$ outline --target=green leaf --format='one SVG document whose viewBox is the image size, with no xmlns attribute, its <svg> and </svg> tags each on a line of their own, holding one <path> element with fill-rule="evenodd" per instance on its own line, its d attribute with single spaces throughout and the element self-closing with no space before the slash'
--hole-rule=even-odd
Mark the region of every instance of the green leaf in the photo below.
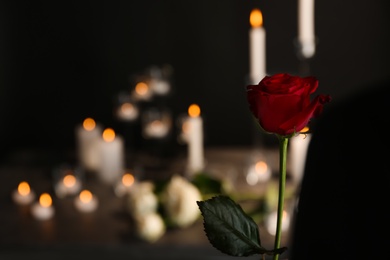
<svg viewBox="0 0 390 260">
<path fill-rule="evenodd" d="M 212 245 L 223 253 L 233 256 L 246 256 L 265 253 L 267 250 L 261 247 L 260 242 L 260 238 L 257 224 L 247 215 L 244 212 L 241 207 L 228 197 L 220 195 L 205 201 L 196 201 L 204 219 L 204 229 L 209 240 Z"/>
</svg>

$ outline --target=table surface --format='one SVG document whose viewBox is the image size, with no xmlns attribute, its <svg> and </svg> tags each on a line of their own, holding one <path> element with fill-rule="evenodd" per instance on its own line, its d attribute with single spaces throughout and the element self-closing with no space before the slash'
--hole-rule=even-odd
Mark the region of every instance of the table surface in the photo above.
<svg viewBox="0 0 390 260">
<path fill-rule="evenodd" d="M 108 255 L 117 254 L 116 258 L 131 256 L 135 259 L 143 257 L 149 259 L 156 258 L 162 255 L 179 259 L 185 255 L 188 259 L 221 259 L 228 256 L 224 255 L 210 245 L 204 232 L 201 218 L 188 228 L 169 228 L 162 238 L 153 243 L 144 242 L 136 236 L 131 218 L 125 207 L 125 197 L 120 198 L 115 195 L 112 187 L 101 182 L 93 176 L 88 175 L 85 186 L 91 190 L 99 199 L 99 208 L 93 213 L 82 213 L 76 210 L 73 203 L 74 197 L 58 198 L 53 195 L 53 205 L 55 209 L 55 215 L 51 220 L 40 221 L 33 218 L 30 212 L 30 207 L 17 205 L 11 200 L 11 194 L 21 180 L 28 180 L 31 186 L 37 194 L 48 192 L 53 194 L 52 175 L 53 168 L 60 160 L 53 160 L 53 155 L 46 151 L 20 151 L 12 156 L 0 166 L 0 203 L 1 207 L 0 222 L 0 255 L 4 259 L 14 259 L 27 253 L 40 259 L 48 259 L 59 252 L 64 256 L 73 252 L 77 255 L 88 255 L 92 251 L 103 260 Z M 249 158 L 258 151 L 248 147 L 222 148 L 210 148 L 205 150 L 206 170 L 218 178 L 227 174 L 238 191 L 242 189 L 248 190 L 253 189 L 261 192 L 261 187 L 257 186 L 250 187 L 243 182 L 238 181 L 248 165 Z M 172 159 L 166 167 L 156 174 L 156 170 L 149 170 L 145 168 L 144 174 L 145 178 L 164 178 L 170 175 L 184 172 L 186 159 L 183 155 Z M 261 151 L 274 171 L 277 172 L 278 156 L 274 149 Z M 259 223 L 262 245 L 269 248 L 273 247 L 273 236 L 266 232 Z M 288 231 L 283 237 L 282 244 L 288 245 Z M 150 162 L 150 158 L 146 158 L 142 163 Z"/>
</svg>

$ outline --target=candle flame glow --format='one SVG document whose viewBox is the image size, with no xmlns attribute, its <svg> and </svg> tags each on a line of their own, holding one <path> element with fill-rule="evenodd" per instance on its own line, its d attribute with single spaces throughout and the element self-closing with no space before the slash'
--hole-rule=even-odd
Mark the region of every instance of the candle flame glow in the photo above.
<svg viewBox="0 0 390 260">
<path fill-rule="evenodd" d="M 50 207 L 52 204 L 52 200 L 51 196 L 47 193 L 43 193 L 40 195 L 39 202 L 41 206 L 47 208 L 45 207 Z"/>
<path fill-rule="evenodd" d="M 111 128 L 106 128 L 103 132 L 102 136 L 103 136 L 104 141 L 109 142 L 110 142 L 114 141 L 115 137 L 115 131 Z"/>
<path fill-rule="evenodd" d="M 197 117 L 199 116 L 201 111 L 199 106 L 196 104 L 191 104 L 188 109 L 188 113 L 190 117 Z"/>
<path fill-rule="evenodd" d="M 92 199 L 93 195 L 92 194 L 89 190 L 83 190 L 82 192 L 81 190 L 79 197 L 81 202 L 85 203 L 89 203 Z"/>
<path fill-rule="evenodd" d="M 135 180 L 134 176 L 130 173 L 125 173 L 127 174 L 124 174 L 122 178 L 122 182 L 124 186 L 129 187 L 133 185 Z"/>
<path fill-rule="evenodd" d="M 97 123 L 93 120 L 95 119 L 90 118 L 86 118 L 83 122 L 83 126 L 85 130 L 90 131 L 91 131 L 95 128 L 96 124 Z"/>
<path fill-rule="evenodd" d="M 71 174 L 68 174 L 64 177 L 63 182 L 65 187 L 69 188 L 73 187 L 76 183 L 76 180 L 75 176 Z"/>
<path fill-rule="evenodd" d="M 138 83 L 137 83 L 135 87 L 135 91 L 137 94 L 142 96 L 147 94 L 149 90 L 149 86 L 145 83 L 144 82 L 140 82 Z"/>
<path fill-rule="evenodd" d="M 134 110 L 134 106 L 130 103 L 124 103 L 121 105 L 121 109 L 122 113 L 126 114 L 127 113 L 132 112 L 130 111 Z"/>
<path fill-rule="evenodd" d="M 257 27 L 261 27 L 263 24 L 263 19 L 262 12 L 258 9 L 254 9 L 251 11 L 250 18 L 250 22 L 251 26 L 255 28 Z"/>
<path fill-rule="evenodd" d="M 266 174 L 268 168 L 267 164 L 263 161 L 260 161 L 256 163 L 255 168 L 256 173 L 260 175 L 265 174 Z"/>
<path fill-rule="evenodd" d="M 23 196 L 27 196 L 30 192 L 30 187 L 28 183 L 24 181 L 22 182 L 18 185 L 18 190 L 19 194 L 21 194 Z"/>
</svg>

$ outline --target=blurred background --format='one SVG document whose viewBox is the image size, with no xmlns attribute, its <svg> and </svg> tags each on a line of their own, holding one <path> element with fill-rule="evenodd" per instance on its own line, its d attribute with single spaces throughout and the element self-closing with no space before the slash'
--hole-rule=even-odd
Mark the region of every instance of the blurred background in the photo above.
<svg viewBox="0 0 390 260">
<path fill-rule="evenodd" d="M 83 215 L 74 208 L 72 197 L 53 196 L 57 213 L 51 220 L 39 222 L 29 215 L 30 209 L 12 203 L 10 195 L 21 179 L 28 179 L 36 192 L 55 192 L 57 183 L 57 167 L 64 162 L 76 163 L 77 130 L 85 118 L 92 117 L 103 128 L 112 128 L 123 137 L 127 153 L 151 152 L 151 156 L 130 164 L 141 166 L 143 178 L 157 180 L 156 168 L 163 177 L 181 172 L 182 163 L 187 155 L 186 145 L 180 138 L 183 120 L 191 103 L 199 105 L 203 122 L 203 140 L 207 170 L 222 180 L 229 179 L 231 186 L 221 182 L 216 183 L 244 202 L 249 201 L 268 206 L 257 211 L 266 212 L 258 222 L 267 226 L 265 219 L 272 210 L 267 201 L 275 202 L 275 197 L 268 198 L 268 190 L 275 191 L 273 183 L 278 175 L 277 151 L 274 146 L 276 139 L 266 140 L 254 123 L 247 102 L 245 88 L 249 83 L 250 65 L 249 15 L 254 8 L 261 9 L 266 37 L 266 74 L 287 73 L 302 76 L 315 76 L 319 81 L 318 93 L 331 95 L 333 99 L 326 109 L 389 78 L 390 38 L 390 5 L 388 0 L 373 0 L 315 1 L 315 18 L 316 54 L 310 59 L 301 59 L 297 51 L 298 1 L 292 0 L 228 0 L 212 0 L 184 1 L 180 0 L 106 1 L 54 1 L 0 0 L 0 162 L 0 201 L 3 206 L 0 221 L 2 225 L 0 244 L 14 246 L 14 257 L 27 248 L 27 255 L 35 254 L 37 259 L 70 258 L 75 254 L 88 255 L 94 250 L 94 257 L 114 255 L 141 258 L 146 251 L 153 260 L 169 254 L 173 259 L 194 256 L 190 259 L 222 258 L 205 238 L 200 218 L 195 225 L 181 229 L 171 229 L 155 245 L 158 251 L 150 250 L 149 244 L 142 243 L 134 237 L 134 223 L 129 223 L 129 212 L 125 212 L 123 197 L 117 197 L 111 186 L 105 185 L 84 173 L 83 185 L 94 191 L 101 202 L 95 214 Z M 151 78 L 163 80 L 170 88 L 164 93 L 164 84 L 160 85 L 160 95 L 141 100 L 133 100 L 140 110 L 135 120 L 118 118 L 118 109 L 137 88 L 137 83 Z M 142 125 L 158 117 L 162 111 L 168 113 L 170 132 L 162 138 L 147 138 Z M 265 156 L 265 178 L 262 183 L 256 172 L 260 156 Z M 263 154 L 252 161 L 251 149 L 260 143 L 266 146 Z M 298 181 L 287 194 L 293 206 Z M 272 246 L 273 235 L 268 231 L 263 241 Z M 124 244 L 133 248 L 111 248 L 113 244 Z M 214 182 L 203 182 L 203 188 L 213 188 Z M 51 245 L 42 257 L 41 245 Z M 68 245 L 76 245 L 76 251 L 69 251 Z M 165 165 L 165 161 L 172 162 L 172 167 Z M 106 248 L 100 247 L 107 242 L 110 246 Z M 93 245 L 90 252 L 85 245 Z M 255 179 L 249 180 L 250 172 Z M 28 247 L 32 244 L 39 248 Z"/>
<path fill-rule="evenodd" d="M 0 1 L 0 130 L 2 155 L 15 149 L 40 147 L 60 151 L 73 149 L 75 144 L 74 127 L 89 115 L 106 127 L 120 128 L 113 114 L 118 93 L 134 88 L 130 79 L 135 75 L 143 73 L 153 66 L 170 66 L 172 90 L 167 102 L 174 119 L 186 112 L 191 103 L 199 104 L 204 121 L 205 146 L 244 146 L 253 143 L 252 120 L 247 107 L 245 92 L 249 70 L 249 14 L 254 7 L 262 10 L 266 35 L 266 74 L 281 72 L 300 74 L 301 63 L 296 54 L 295 42 L 297 35 L 297 1 L 284 0 L 266 1 L 215 0 L 211 1 L 146 0 L 142 1 Z M 315 34 L 317 38 L 317 52 L 310 62 L 309 74 L 317 77 L 320 83 L 318 92 L 332 95 L 335 100 L 341 100 L 362 88 L 389 75 L 389 2 L 384 0 L 362 1 L 319 1 L 315 3 Z"/>
</svg>

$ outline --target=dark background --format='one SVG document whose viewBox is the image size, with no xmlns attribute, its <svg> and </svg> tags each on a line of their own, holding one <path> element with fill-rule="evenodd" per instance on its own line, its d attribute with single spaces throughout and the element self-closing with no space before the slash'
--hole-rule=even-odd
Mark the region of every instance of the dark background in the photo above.
<svg viewBox="0 0 390 260">
<path fill-rule="evenodd" d="M 0 143 L 2 156 L 15 149 L 34 148 L 51 149 L 59 151 L 73 149 L 75 144 L 74 129 L 85 117 L 92 116 L 106 127 L 117 125 L 113 115 L 113 99 L 118 92 L 129 89 L 129 75 L 141 72 L 152 65 L 161 66 L 168 63 L 174 69 L 173 80 L 173 90 L 169 105 L 175 117 L 185 112 L 190 103 L 199 103 L 204 121 L 206 146 L 232 146 L 251 145 L 253 141 L 253 123 L 247 106 L 244 88 L 249 70 L 248 47 L 249 14 L 254 7 L 262 9 L 267 37 L 267 73 L 287 72 L 304 76 L 301 67 L 302 63 L 296 56 L 294 42 L 297 35 L 297 1 L 289 0 L 255 1 L 229 0 L 215 0 L 185 1 L 179 0 L 103 1 L 0 1 Z M 390 40 L 389 35 L 389 17 L 390 10 L 388 0 L 354 1 L 332 1 L 316 1 L 315 26 L 318 39 L 317 53 L 310 63 L 309 74 L 317 77 L 320 83 L 318 93 L 330 94 L 337 102 L 389 75 Z"/>
</svg>

